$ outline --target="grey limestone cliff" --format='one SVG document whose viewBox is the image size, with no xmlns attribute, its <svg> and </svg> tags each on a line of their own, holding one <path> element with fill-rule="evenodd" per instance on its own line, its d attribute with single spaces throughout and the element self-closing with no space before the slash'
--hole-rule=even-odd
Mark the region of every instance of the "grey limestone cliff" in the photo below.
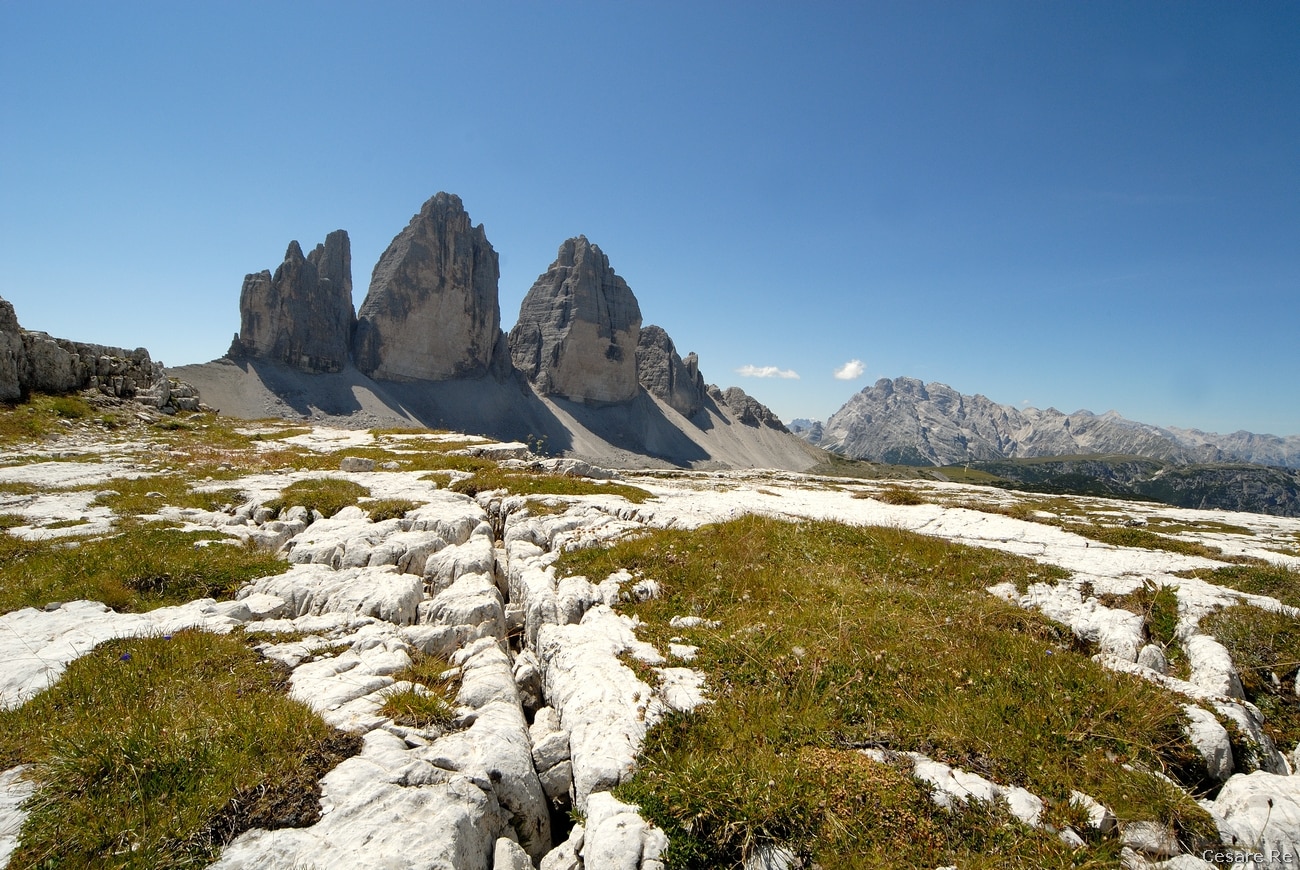
<svg viewBox="0 0 1300 870">
<path fill-rule="evenodd" d="M 627 283 L 611 269 L 607 255 L 581 235 L 561 244 L 556 261 L 539 277 L 523 300 L 518 322 L 508 337 L 513 365 L 527 376 L 540 393 L 593 403 L 617 403 L 633 399 L 640 389 L 636 356 L 642 320 L 639 305 Z"/>
<path fill-rule="evenodd" d="M 359 311 L 353 350 L 356 367 L 374 379 L 391 381 L 438 380 L 479 377 L 500 369 L 506 362 L 500 327 L 498 255 L 489 243 L 483 225 L 473 225 L 458 196 L 442 192 L 427 201 L 406 227 L 394 238 L 374 268 L 368 294 Z"/>
<path fill-rule="evenodd" d="M 240 299 L 241 327 L 228 355 L 233 358 L 252 357 L 271 359 L 307 372 L 337 372 L 346 366 L 355 318 L 352 301 L 350 242 L 346 231 L 338 230 L 329 234 L 324 242 L 305 256 L 297 241 L 290 242 L 283 262 L 273 274 L 267 270 L 245 276 Z"/>
<path fill-rule="evenodd" d="M 691 417 L 702 409 L 705 396 L 705 384 L 699 369 L 697 356 L 691 352 L 684 360 L 679 356 L 671 339 L 662 328 L 652 325 L 641 328 L 636 351 L 637 372 L 640 383 L 647 391 L 661 399 L 685 417 Z"/>
</svg>

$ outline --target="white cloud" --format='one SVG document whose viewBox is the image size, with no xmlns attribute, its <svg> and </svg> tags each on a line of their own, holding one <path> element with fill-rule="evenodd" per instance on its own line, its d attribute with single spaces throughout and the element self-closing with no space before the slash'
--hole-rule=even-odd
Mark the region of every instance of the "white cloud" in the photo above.
<svg viewBox="0 0 1300 870">
<path fill-rule="evenodd" d="M 853 380 L 862 376 L 865 371 L 865 367 L 862 361 L 858 359 L 852 359 L 839 368 L 834 371 L 834 378 L 841 380 Z"/>
<path fill-rule="evenodd" d="M 762 366 L 746 365 L 736 369 L 736 373 L 743 377 L 799 379 L 799 374 L 792 370 L 782 370 L 775 366 Z"/>
</svg>

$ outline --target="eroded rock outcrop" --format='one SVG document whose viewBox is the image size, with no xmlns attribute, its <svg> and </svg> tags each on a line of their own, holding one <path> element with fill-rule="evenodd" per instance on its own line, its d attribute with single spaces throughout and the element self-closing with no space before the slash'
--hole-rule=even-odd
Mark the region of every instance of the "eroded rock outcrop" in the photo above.
<svg viewBox="0 0 1300 870">
<path fill-rule="evenodd" d="M 518 323 L 509 335 L 509 347 L 514 366 L 525 374 L 541 393 L 587 402 L 614 403 L 631 400 L 639 390 L 636 353 L 641 329 L 641 313 L 636 299 L 626 282 L 613 271 L 605 254 L 582 235 L 562 243 L 556 261 L 539 277 L 523 300 Z"/>
<path fill-rule="evenodd" d="M 310 373 L 338 372 L 346 365 L 355 317 L 352 300 L 350 240 L 344 230 L 336 230 L 305 257 L 297 241 L 290 242 L 283 262 L 273 274 L 267 270 L 245 276 L 240 301 L 241 329 L 232 344 L 229 357 L 253 357 L 271 359 Z"/>
<path fill-rule="evenodd" d="M 499 262 L 482 225 L 473 225 L 458 196 L 443 192 L 431 198 L 393 240 L 375 267 L 368 294 L 359 311 L 353 351 L 357 368 L 374 379 L 396 381 L 439 380 L 480 377 L 507 364 L 500 324 L 498 293 Z"/>
<path fill-rule="evenodd" d="M 688 419 L 702 409 L 704 404 L 705 386 L 696 355 L 690 352 L 684 360 L 679 356 L 671 339 L 661 327 L 650 325 L 641 329 L 636 351 L 637 372 L 640 383 L 650 393 L 660 398 Z"/>
<path fill-rule="evenodd" d="M 781 432 L 789 431 L 772 411 L 738 387 L 729 387 L 724 391 L 710 384 L 707 392 L 715 401 L 728 407 L 740 423 L 753 427 L 765 426 Z"/>
<path fill-rule="evenodd" d="M 19 401 L 32 392 L 59 394 L 92 388 L 116 398 L 133 399 L 163 409 L 198 410 L 198 392 L 188 385 L 169 379 L 161 365 L 154 362 L 146 348 L 132 350 L 55 338 L 43 332 L 25 330 L 19 324 L 12 304 L 0 298 L 0 401 L 10 402 Z"/>
</svg>

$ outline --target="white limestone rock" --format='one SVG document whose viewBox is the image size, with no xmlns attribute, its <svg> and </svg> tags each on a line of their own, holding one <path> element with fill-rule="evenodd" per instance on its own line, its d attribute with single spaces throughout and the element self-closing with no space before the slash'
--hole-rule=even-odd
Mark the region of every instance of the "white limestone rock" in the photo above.
<svg viewBox="0 0 1300 870">
<path fill-rule="evenodd" d="M 268 870 L 283 867 L 345 867 L 357 870 L 392 870 L 396 867 L 423 867 L 441 870 L 490 870 L 497 840 L 510 829 L 509 816 L 497 801 L 488 781 L 440 769 L 423 758 L 427 750 L 412 750 L 396 735 L 380 730 L 368 732 L 362 753 L 343 762 L 322 779 L 322 817 L 314 826 L 270 831 L 255 829 L 242 834 L 226 847 L 211 870 Z"/>
<path fill-rule="evenodd" d="M 588 801 L 584 843 L 580 852 L 585 870 L 655 870 L 662 867 L 661 857 L 668 844 L 666 835 L 641 817 L 636 807 L 619 801 L 606 791 L 591 795 Z"/>
<path fill-rule="evenodd" d="M 488 624 L 493 635 L 505 639 L 505 617 L 501 594 L 490 576 L 482 573 L 468 573 L 463 575 L 431 600 L 421 603 L 418 609 L 420 622 L 450 626 L 476 626 Z"/>
<path fill-rule="evenodd" d="M 546 697 L 552 702 L 570 736 L 570 748 L 574 774 L 575 806 L 582 811 L 590 794 L 608 790 L 630 777 L 648 725 L 653 723 L 656 708 L 654 691 L 618 659 L 620 655 L 631 650 L 631 643 L 639 644 L 632 632 L 629 620 L 600 605 L 593 607 L 579 625 L 542 625 L 538 637 L 538 657 L 542 664 Z"/>
<path fill-rule="evenodd" d="M 1124 845 L 1147 858 L 1159 860 L 1173 857 L 1183 852 L 1174 833 L 1168 827 L 1147 821 L 1134 821 L 1125 823 L 1120 826 L 1121 839 Z"/>
<path fill-rule="evenodd" d="M 1210 693 L 1244 701 L 1244 693 L 1239 676 L 1228 652 L 1218 641 L 1208 635 L 1198 634 L 1183 639 L 1183 647 L 1191 672 L 1190 681 Z"/>
<path fill-rule="evenodd" d="M 357 568 L 335 570 L 324 564 L 293 565 L 283 574 L 255 580 L 239 592 L 241 598 L 257 594 L 273 595 L 284 600 L 287 614 L 293 617 L 309 614 L 348 613 L 373 617 L 397 624 L 408 624 L 416 622 L 418 605 L 423 598 L 423 585 L 419 577 L 399 573 L 393 566 Z"/>
<path fill-rule="evenodd" d="M 533 870 L 533 865 L 529 855 L 517 842 L 505 837 L 500 837 L 496 843 L 493 857 L 492 870 Z"/>
<path fill-rule="evenodd" d="M 1182 707 L 1190 720 L 1184 727 L 1185 732 L 1193 745 L 1204 759 L 1210 776 L 1222 783 L 1234 773 L 1235 765 L 1228 732 L 1213 714 L 1200 707 L 1188 704 Z"/>
<path fill-rule="evenodd" d="M 579 824 L 573 827 L 568 838 L 548 853 L 539 864 L 539 870 L 583 870 L 583 863 L 579 856 L 579 852 L 585 840 L 585 829 L 583 825 Z"/>
<path fill-rule="evenodd" d="M 443 737 L 429 749 L 454 762 L 462 772 L 475 765 L 483 770 L 499 802 L 510 814 L 511 822 L 530 856 L 538 861 L 552 846 L 548 803 L 534 766 L 529 729 L 516 694 L 509 659 L 495 639 L 485 637 L 458 653 L 452 660 L 462 668 L 462 682 L 458 702 L 474 709 L 477 715 L 468 730 Z"/>
<path fill-rule="evenodd" d="M 17 846 L 19 834 L 27 816 L 23 806 L 35 791 L 35 783 L 26 777 L 29 767 L 21 765 L 5 771 L 0 771 L 0 868 L 6 867 L 10 857 Z"/>
</svg>

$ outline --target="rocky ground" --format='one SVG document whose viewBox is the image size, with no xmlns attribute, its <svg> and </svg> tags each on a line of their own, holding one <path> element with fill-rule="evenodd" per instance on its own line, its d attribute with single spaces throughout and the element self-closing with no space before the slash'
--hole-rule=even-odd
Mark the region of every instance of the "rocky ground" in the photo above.
<svg viewBox="0 0 1300 870">
<path fill-rule="evenodd" d="M 1219 826 L 1224 853 L 1276 855 L 1275 867 L 1300 858 L 1300 783 L 1294 746 L 1274 746 L 1225 646 L 1199 628 L 1202 617 L 1240 601 L 1295 618 L 1298 611 L 1275 598 L 1242 592 L 1188 575 L 1238 558 L 1300 567 L 1300 520 L 1186 510 L 1118 501 L 1074 499 L 1068 512 L 1017 493 L 939 483 L 888 484 L 820 478 L 789 472 L 624 472 L 622 481 L 652 494 L 637 504 L 618 494 L 524 495 L 493 488 L 469 495 L 450 488 L 467 471 L 435 476 L 405 467 L 403 438 L 427 444 L 430 436 L 268 425 L 259 448 L 341 458 L 336 467 L 247 469 L 231 461 L 220 479 L 194 480 L 195 490 L 238 490 L 241 496 L 217 511 L 169 505 L 160 492 L 144 518 L 213 531 L 284 556 L 283 571 L 247 583 L 232 601 L 204 599 L 138 613 L 118 613 L 94 601 L 53 602 L 0 615 L 0 702 L 19 707 L 57 679 L 69 663 L 109 638 L 170 633 L 186 627 L 264 635 L 258 650 L 292 669 L 291 693 L 331 724 L 363 737 L 363 749 L 323 777 L 320 820 L 306 827 L 248 830 L 226 845 L 214 867 L 624 868 L 661 868 L 668 838 L 610 791 L 632 777 L 647 730 L 669 713 L 708 704 L 710 687 L 689 664 L 696 648 L 682 643 L 658 648 L 640 639 L 628 605 L 660 594 L 658 579 L 618 570 L 606 577 L 558 577 L 553 564 L 564 551 L 603 546 L 655 529 L 692 529 L 751 513 L 893 527 L 1019 555 L 1066 569 L 1068 580 L 988 588 L 986 593 L 1045 614 L 1094 647 L 1097 662 L 1162 686 L 1188 707 L 1189 737 L 1222 787 L 1201 802 Z M 145 432 L 124 437 L 70 424 L 60 438 L 10 449 L 0 462 L 0 513 L 14 517 L 5 535 L 75 542 L 108 532 L 121 517 L 95 501 L 110 481 L 161 474 L 167 461 Z M 931 786 L 936 806 L 976 800 L 1005 806 L 1022 825 L 1045 827 L 1040 796 L 913 752 L 865 749 L 870 758 L 902 765 Z M 1214 848 L 1190 854 L 1156 824 L 1121 818 L 1081 793 L 1093 830 L 1053 829 L 1064 840 L 1104 835 L 1121 839 L 1127 866 L 1197 867 L 1214 858 Z M 454 720 L 439 726 L 404 726 L 380 712 L 387 697 L 414 687 L 395 678 L 421 656 L 445 656 L 459 683 Z M 414 506 L 398 517 L 372 522 L 364 500 L 327 518 L 294 505 L 268 507 L 292 482 L 324 478 L 353 480 L 375 499 L 404 499 Z M 1177 635 L 1188 662 L 1181 673 L 1169 668 L 1138 613 L 1107 604 L 1148 584 L 1177 593 Z M 1083 517 L 1121 527 L 1175 528 L 1169 538 L 1218 548 L 1200 555 L 1101 543 L 1070 530 Z M 0 867 L 15 847 L 34 782 L 19 768 L 0 772 Z M 508 468 L 535 462 L 525 445 L 437 435 Z M 772 843 L 750 852 L 745 867 L 793 867 L 794 854 Z M 1251 757 L 1234 757 L 1226 720 L 1251 748 Z M 555 471 L 605 476 L 583 463 L 551 461 Z M 398 459 L 378 463 L 366 456 L 379 446 Z M 922 503 L 891 504 L 903 490 Z"/>
</svg>

